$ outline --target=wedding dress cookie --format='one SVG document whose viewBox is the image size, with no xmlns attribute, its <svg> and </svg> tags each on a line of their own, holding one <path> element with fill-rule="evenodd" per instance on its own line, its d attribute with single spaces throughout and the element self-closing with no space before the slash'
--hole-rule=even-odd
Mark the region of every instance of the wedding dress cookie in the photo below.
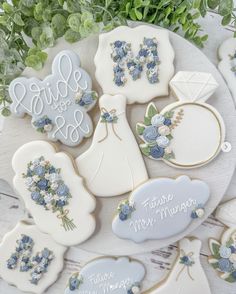
<svg viewBox="0 0 236 294">
<path fill-rule="evenodd" d="M 96 203 L 94 197 L 87 191 L 83 185 L 83 179 L 76 173 L 72 162 L 69 156 L 62 152 L 57 153 L 52 145 L 44 141 L 34 141 L 21 146 L 15 153 L 12 160 L 12 164 L 15 175 L 13 182 L 16 191 L 20 194 L 24 201 L 27 208 L 33 217 L 36 224 L 40 230 L 51 235 L 55 241 L 62 245 L 69 246 L 75 245 L 81 243 L 90 237 L 93 233 L 95 229 L 95 220 L 92 214 L 95 208 Z"/>
<path fill-rule="evenodd" d="M 126 98 L 122 95 L 117 95 L 113 96 L 105 94 L 99 100 L 101 116 L 94 133 L 92 144 L 88 150 L 77 158 L 76 162 L 80 175 L 85 179 L 86 185 L 94 195 L 104 197 L 115 196 L 123 194 L 130 191 L 148 179 L 148 177 L 141 153 L 140 152 L 137 144 L 126 118 Z"/>
<path fill-rule="evenodd" d="M 230 283 L 236 283 L 236 199 L 227 202 L 219 206 L 216 212 L 216 218 L 228 227 L 229 227 L 223 234 L 220 241 L 213 239 L 209 239 L 209 247 L 212 255 L 210 256 L 208 260 L 211 266 L 218 272 L 220 277 L 224 280 Z"/>
<path fill-rule="evenodd" d="M 197 239 L 191 239 L 185 238 L 179 242 L 179 256 L 178 256 L 174 266 L 165 280 L 155 286 L 150 290 L 144 293 L 149 294 L 170 294 L 174 293 L 183 294 L 197 294 L 202 293 L 207 294 L 211 294 L 211 292 L 207 278 L 203 269 L 200 262 L 200 257 L 201 241 Z"/>
<path fill-rule="evenodd" d="M 9 93 L 12 100 L 11 111 L 22 118 L 26 114 L 32 115 L 32 124 L 35 129 L 42 133 L 46 133 L 49 139 L 53 141 L 59 140 L 64 144 L 70 146 L 76 146 L 86 137 L 91 136 L 93 129 L 92 121 L 87 113 L 96 103 L 97 94 L 91 90 L 92 84 L 90 76 L 80 66 L 80 60 L 78 55 L 72 51 L 66 50 L 56 55 L 52 65 L 52 74 L 47 76 L 43 81 L 36 78 L 30 78 L 20 77 L 13 80 L 9 87 Z"/>
<path fill-rule="evenodd" d="M 57 280 L 59 274 L 63 268 L 64 260 L 63 256 L 67 248 L 56 243 L 50 236 L 39 231 L 35 225 L 28 224 L 24 222 L 19 222 L 13 230 L 5 235 L 1 244 L 0 245 L 0 276 L 10 284 L 14 285 L 22 291 L 33 293 L 45 293 L 45 290 Z"/>
<path fill-rule="evenodd" d="M 65 291 L 65 294 L 93 293 L 100 294 L 108 293 L 121 294 L 134 294 L 141 293 L 141 283 L 145 275 L 145 269 L 143 265 L 138 261 L 130 260 L 126 257 L 121 257 L 117 259 L 109 257 L 103 257 L 94 260 L 85 265 L 80 272 L 72 275 L 69 280 L 68 285 Z"/>
<path fill-rule="evenodd" d="M 236 103 L 236 84 L 235 86 L 236 78 L 236 39 L 234 38 L 229 38 L 223 42 L 219 48 L 218 52 L 220 60 L 221 60 L 218 65 L 219 69 L 226 81 L 234 98 L 234 99 Z"/>
<path fill-rule="evenodd" d="M 104 93 L 115 94 L 124 94 L 127 98 L 127 103 L 131 104 L 136 102 L 139 103 L 145 103 L 158 96 L 168 95 L 168 83 L 174 73 L 174 68 L 173 64 L 174 56 L 174 52 L 169 40 L 169 34 L 167 30 L 154 28 L 153 26 L 142 25 L 134 28 L 126 26 L 121 26 L 107 33 L 100 34 L 99 39 L 99 46 L 94 60 L 96 67 L 96 78 L 102 88 Z"/>
<path fill-rule="evenodd" d="M 117 214 L 112 223 L 112 227 L 113 231 L 118 237 L 131 240 L 137 243 L 152 239 L 162 239 L 171 237 L 182 232 L 190 225 L 193 220 L 200 218 L 204 216 L 204 207 L 209 198 L 210 193 L 209 188 L 205 182 L 198 180 L 192 180 L 186 176 L 181 176 L 176 179 L 164 178 L 152 179 L 141 185 L 132 192 L 128 200 L 124 200 L 119 204 Z"/>
<path fill-rule="evenodd" d="M 180 168 L 192 168 L 201 166 L 208 163 L 216 157 L 220 151 L 225 138 L 225 126 L 222 117 L 215 108 L 205 102 L 214 92 L 218 85 L 212 75 L 207 73 L 193 72 L 178 72 L 171 81 L 170 85 L 174 93 L 180 101 L 172 103 L 167 106 L 159 113 L 154 103 L 150 103 L 147 108 L 143 123 L 136 124 L 136 131 L 143 143 L 140 144 L 140 148 L 143 154 L 154 160 L 163 160 L 169 165 Z"/>
</svg>

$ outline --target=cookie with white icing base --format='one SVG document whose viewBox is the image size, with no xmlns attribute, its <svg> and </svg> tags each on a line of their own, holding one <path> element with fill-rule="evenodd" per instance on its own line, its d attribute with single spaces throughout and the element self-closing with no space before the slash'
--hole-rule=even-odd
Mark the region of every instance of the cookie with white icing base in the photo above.
<svg viewBox="0 0 236 294">
<path fill-rule="evenodd" d="M 68 146 L 76 146 L 86 137 L 92 136 L 93 128 L 92 121 L 87 112 L 95 105 L 97 98 L 96 92 L 92 91 L 92 82 L 90 77 L 87 72 L 80 67 L 80 58 L 75 52 L 68 50 L 64 50 L 57 54 L 52 65 L 52 73 L 41 80 L 33 77 L 31 78 L 20 77 L 13 80 L 9 87 L 9 93 L 12 100 L 11 109 L 13 113 L 22 118 L 26 114 L 32 115 L 32 126 L 39 132 L 47 134 L 48 139 L 52 141 L 59 141 Z"/>
<path fill-rule="evenodd" d="M 220 46 L 218 50 L 218 54 L 220 59 L 220 61 L 218 65 L 218 68 L 222 74 L 227 83 L 232 94 L 235 102 L 236 102 L 236 88 L 235 84 L 236 78 L 236 42 L 235 38 L 229 38 L 224 41 Z"/>
<path fill-rule="evenodd" d="M 183 294 L 190 294 L 188 293 L 197 294 L 202 293 L 207 294 L 211 294 L 211 292 L 207 278 L 200 262 L 200 257 L 201 241 L 197 239 L 183 238 L 179 243 L 179 254 L 174 265 L 169 274 L 167 278 L 163 281 L 159 283 L 151 289 L 143 293 L 146 294 L 170 294 L 174 293 Z"/>
<path fill-rule="evenodd" d="M 198 180 L 192 180 L 187 176 L 181 176 L 176 179 L 166 178 L 162 178 L 152 179 L 141 185 L 133 191 L 128 199 L 121 202 L 118 207 L 117 214 L 113 220 L 112 225 L 112 230 L 118 237 L 131 240 L 138 243 L 148 240 L 158 240 L 171 237 L 183 232 L 192 222 L 204 216 L 205 211 L 204 207 L 209 198 L 210 194 L 209 187 L 205 182 Z"/>
<path fill-rule="evenodd" d="M 100 34 L 99 39 L 99 46 L 94 60 L 96 67 L 96 78 L 102 88 L 104 93 L 115 94 L 124 94 L 127 98 L 127 103 L 131 104 L 136 102 L 139 103 L 145 103 L 158 96 L 168 95 L 168 83 L 174 73 L 174 52 L 169 39 L 169 34 L 167 30 L 163 29 L 158 29 L 151 26 L 142 25 L 134 28 L 126 26 L 121 26 L 107 33 Z"/>
<path fill-rule="evenodd" d="M 96 196 L 105 197 L 117 196 L 130 191 L 147 180 L 148 176 L 142 156 L 126 118 L 126 98 L 122 95 L 117 95 L 113 96 L 105 94 L 99 98 L 99 102 L 101 115 L 95 130 L 92 143 L 89 149 L 76 159 L 76 163 L 80 174 L 85 180 L 86 185 L 91 192 Z"/>
<path fill-rule="evenodd" d="M 136 132 L 142 141 L 140 148 L 143 154 L 154 160 L 163 160 L 170 165 L 179 168 L 195 168 L 207 164 L 218 155 L 225 138 L 225 126 L 222 118 L 218 111 L 213 107 L 205 102 L 214 92 L 218 85 L 212 75 L 207 73 L 193 72 L 183 72 L 179 71 L 170 82 L 171 89 L 180 101 L 172 103 L 167 106 L 159 113 L 154 103 L 150 103 L 147 108 L 143 123 L 136 124 Z"/>
<path fill-rule="evenodd" d="M 0 245 L 0 277 L 9 283 L 16 286 L 19 290 L 34 293 L 45 293 L 46 289 L 56 281 L 63 268 L 64 262 L 64 255 L 67 249 L 66 247 L 58 244 L 52 239 L 50 235 L 43 233 L 34 225 L 23 222 L 19 222 L 14 229 L 5 235 Z"/>
<path fill-rule="evenodd" d="M 129 258 L 125 257 L 114 258 L 110 257 L 102 257 L 94 260 L 88 263 L 82 268 L 80 272 L 72 275 L 69 280 L 68 285 L 65 291 L 65 294 L 69 294 L 76 293 L 74 294 L 84 293 L 93 294 L 91 293 L 102 294 L 106 293 L 123 294 L 136 294 L 141 293 L 141 283 L 145 275 L 145 269 L 143 265 L 139 262 L 135 260 L 129 260 Z"/>
<path fill-rule="evenodd" d="M 232 283 L 236 283 L 236 199 L 233 199 L 219 206 L 216 211 L 216 218 L 228 227 L 228 228 L 223 234 L 220 241 L 213 239 L 209 239 L 209 247 L 212 255 L 208 259 L 210 265 L 219 273 L 219 277 L 227 282 Z"/>
<path fill-rule="evenodd" d="M 36 224 L 40 230 L 51 235 L 54 240 L 60 244 L 67 246 L 71 246 L 81 243 L 87 239 L 93 234 L 96 225 L 94 216 L 92 214 L 95 208 L 96 204 L 95 198 L 87 191 L 83 184 L 83 180 L 75 171 L 71 158 L 66 154 L 62 152 L 57 153 L 54 147 L 50 144 L 44 141 L 33 141 L 20 147 L 15 153 L 12 160 L 12 164 L 15 175 L 13 180 L 14 188 L 21 196 L 24 201 L 26 207 L 33 217 Z"/>
</svg>

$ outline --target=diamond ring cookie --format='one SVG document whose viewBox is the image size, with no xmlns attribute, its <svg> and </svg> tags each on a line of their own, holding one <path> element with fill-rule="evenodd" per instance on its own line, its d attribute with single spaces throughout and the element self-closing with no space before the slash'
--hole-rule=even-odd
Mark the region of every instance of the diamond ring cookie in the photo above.
<svg viewBox="0 0 236 294">
<path fill-rule="evenodd" d="M 64 262 L 64 255 L 67 249 L 66 247 L 58 244 L 52 239 L 50 235 L 43 233 L 34 225 L 29 224 L 25 222 L 19 222 L 13 230 L 5 235 L 1 244 L 0 245 L 0 277 L 9 283 L 16 286 L 19 290 L 38 294 L 45 293 L 45 290 L 55 282 L 63 268 Z"/>
<path fill-rule="evenodd" d="M 115 258 L 109 257 L 102 257 L 94 260 L 85 265 L 79 273 L 75 273 L 69 278 L 68 285 L 64 293 L 65 294 L 93 293 L 100 294 L 108 293 L 121 294 L 136 294 L 141 293 L 141 283 L 144 278 L 145 274 L 145 269 L 143 265 L 139 262 L 134 260 L 130 260 L 126 257 Z"/>
<path fill-rule="evenodd" d="M 62 152 L 57 153 L 54 147 L 50 144 L 44 141 L 34 141 L 21 146 L 15 153 L 12 160 L 12 164 L 15 175 L 13 182 L 15 189 L 23 199 L 26 207 L 31 214 L 40 230 L 51 235 L 54 240 L 60 244 L 67 246 L 71 246 L 81 243 L 86 240 L 93 234 L 96 224 L 94 216 L 92 214 L 96 205 L 95 199 L 84 187 L 82 178 L 76 173 L 71 159 L 68 155 Z"/>
<path fill-rule="evenodd" d="M 203 217 L 205 212 L 204 207 L 209 198 L 210 194 L 209 187 L 205 182 L 198 180 L 192 180 L 187 176 L 181 176 L 176 179 L 164 178 L 152 179 L 141 185 L 133 191 L 128 199 L 123 201 L 119 204 L 117 214 L 113 220 L 112 225 L 112 230 L 118 237 L 131 240 L 137 243 L 143 242 L 147 240 L 158 240 L 168 238 L 176 235 L 182 232 L 194 221 L 199 218 Z"/>
<path fill-rule="evenodd" d="M 174 293 L 183 294 L 190 294 L 188 293 L 197 294 L 202 293 L 207 294 L 211 294 L 211 292 L 207 278 L 200 262 L 200 257 L 201 241 L 197 239 L 183 238 L 179 243 L 179 254 L 176 260 L 175 264 L 171 270 L 168 276 L 165 280 L 158 284 L 148 291 L 144 292 L 146 294 L 170 294 Z"/>
<path fill-rule="evenodd" d="M 91 192 L 96 196 L 105 197 L 117 196 L 130 191 L 148 179 L 148 177 L 144 162 L 136 141 L 127 121 L 126 114 L 126 98 L 122 95 L 117 95 L 113 96 L 105 94 L 99 99 L 99 104 L 101 112 L 100 118 L 95 130 L 92 143 L 89 149 L 79 156 L 76 160 L 77 167 L 80 174 L 85 180 L 86 185 Z"/>
<path fill-rule="evenodd" d="M 236 283 L 236 198 L 221 205 L 217 208 L 216 214 L 216 218 L 228 227 L 228 228 L 223 234 L 220 241 L 211 238 L 209 241 L 209 247 L 212 255 L 208 259 L 209 264 L 218 272 L 220 277 L 227 282 L 232 283 Z"/>
<path fill-rule="evenodd" d="M 158 29 L 151 26 L 142 25 L 134 28 L 126 26 L 121 26 L 107 33 L 100 34 L 99 39 L 99 44 L 97 52 L 95 56 L 94 61 L 96 68 L 96 78 L 102 88 L 104 93 L 115 94 L 122 94 L 127 97 L 127 104 L 138 103 L 145 103 L 158 96 L 168 95 L 168 83 L 174 73 L 174 52 L 169 39 L 169 34 L 167 30 L 163 29 Z"/>
<path fill-rule="evenodd" d="M 32 126 L 39 132 L 47 134 L 48 138 L 53 141 L 59 141 L 68 146 L 76 146 L 82 141 L 84 137 L 90 137 L 93 131 L 93 127 L 91 119 L 87 113 L 95 104 L 97 99 L 97 94 L 92 89 L 92 82 L 90 77 L 85 70 L 80 67 L 80 59 L 78 55 L 72 51 L 68 50 L 64 50 L 57 54 L 52 65 L 52 74 L 47 76 L 42 80 L 35 78 L 31 78 L 19 77 L 12 81 L 9 87 L 9 93 L 12 100 L 11 110 L 16 115 L 22 117 L 26 114 L 32 115 Z"/>
<path fill-rule="evenodd" d="M 222 118 L 218 111 L 213 107 L 205 102 L 214 92 L 218 85 L 212 75 L 207 73 L 193 72 L 178 72 L 170 82 L 170 86 L 179 101 L 172 103 L 167 106 L 159 113 L 154 103 L 150 103 L 147 108 L 143 123 L 136 124 L 136 131 L 143 143 L 140 144 L 140 148 L 143 154 L 154 160 L 163 160 L 169 165 L 180 168 L 195 168 L 207 164 L 218 155 L 225 138 L 225 126 Z"/>
</svg>

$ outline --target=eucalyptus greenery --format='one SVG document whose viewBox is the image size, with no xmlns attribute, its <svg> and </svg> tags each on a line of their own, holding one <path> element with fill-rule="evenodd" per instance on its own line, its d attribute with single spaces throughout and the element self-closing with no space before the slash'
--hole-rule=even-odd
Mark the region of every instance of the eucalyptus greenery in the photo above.
<svg viewBox="0 0 236 294">
<path fill-rule="evenodd" d="M 128 20 L 141 21 L 167 27 L 175 31 L 181 29 L 185 32 L 185 37 L 201 47 L 207 39 L 207 35 L 202 34 L 200 25 L 196 21 L 200 16 L 204 17 L 207 13 L 208 9 L 217 9 L 222 18 L 222 25 L 226 25 L 232 22 L 235 24 L 235 18 L 233 0 L 123 0 L 12 0 L 12 2 L 0 0 L 0 107 L 2 115 L 7 116 L 11 113 L 9 107 L 11 102 L 8 92 L 8 86 L 12 79 L 19 75 L 26 66 L 32 67 L 38 71 L 42 68 L 47 58 L 47 54 L 41 50 L 54 46 L 56 39 L 64 36 L 65 40 L 69 42 L 75 42 L 92 34 L 104 31 L 108 31 L 119 25 L 126 24 Z M 26 42 L 26 36 L 32 39 L 33 46 L 29 46 Z"/>
</svg>

